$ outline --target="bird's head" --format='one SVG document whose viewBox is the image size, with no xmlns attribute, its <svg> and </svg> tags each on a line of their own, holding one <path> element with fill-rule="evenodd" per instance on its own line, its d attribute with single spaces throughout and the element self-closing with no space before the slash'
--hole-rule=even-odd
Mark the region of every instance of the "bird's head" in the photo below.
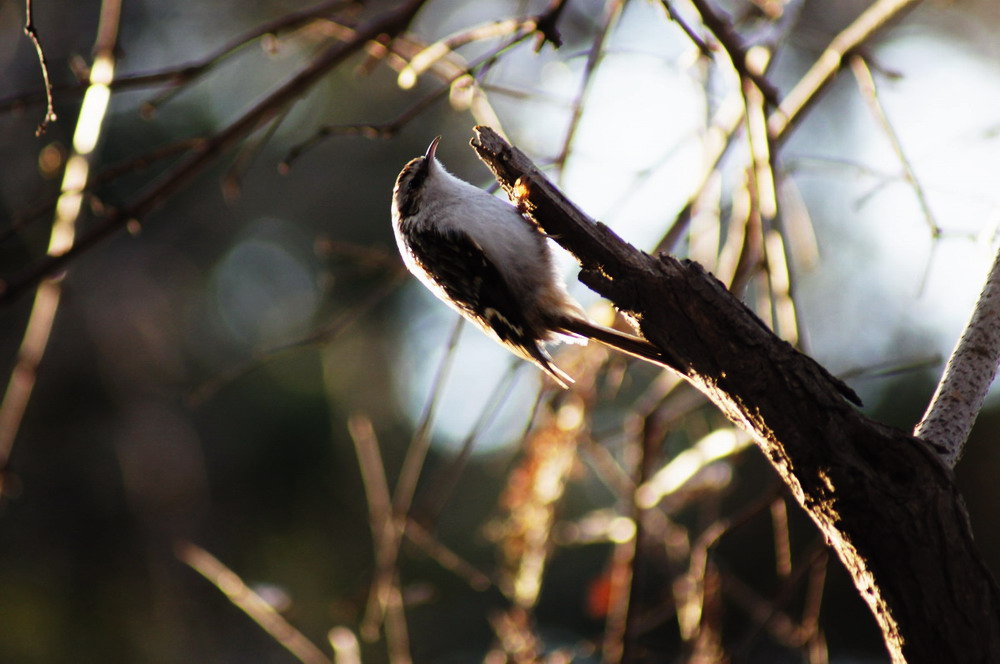
<svg viewBox="0 0 1000 664">
<path fill-rule="evenodd" d="M 441 166 L 436 159 L 436 151 L 441 137 L 439 136 L 432 140 L 424 155 L 413 159 L 405 165 L 397 178 L 393 193 L 394 212 L 401 218 L 411 217 L 419 211 L 422 192 L 425 186 L 433 175 L 443 170 Z"/>
</svg>

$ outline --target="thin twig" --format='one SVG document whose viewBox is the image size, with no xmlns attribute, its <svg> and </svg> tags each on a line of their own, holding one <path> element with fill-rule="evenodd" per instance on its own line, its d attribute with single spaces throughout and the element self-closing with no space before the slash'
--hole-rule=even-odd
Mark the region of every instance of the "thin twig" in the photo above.
<svg viewBox="0 0 1000 664">
<path fill-rule="evenodd" d="M 350 628 L 343 626 L 338 626 L 331 629 L 328 633 L 328 640 L 334 652 L 334 664 L 362 664 L 360 652 L 360 646 L 357 637 Z"/>
<path fill-rule="evenodd" d="M 792 554 L 787 505 L 784 496 L 779 496 L 770 506 L 772 529 L 774 540 L 775 570 L 779 578 L 788 578 L 792 571 Z"/>
<path fill-rule="evenodd" d="M 432 534 L 416 521 L 409 520 L 406 524 L 404 533 L 408 541 L 420 548 L 427 555 L 433 559 L 443 568 L 450 571 L 467 582 L 474 591 L 484 591 L 495 585 L 492 578 L 436 539 Z"/>
<path fill-rule="evenodd" d="M 694 207 L 714 178 L 719 169 L 719 164 L 729 148 L 733 143 L 745 114 L 745 104 L 741 94 L 735 93 L 725 99 L 713 117 L 705 134 L 703 145 L 704 154 L 703 159 L 704 165 L 701 176 L 691 196 L 655 248 L 655 252 L 672 252 L 686 232 Z"/>
<path fill-rule="evenodd" d="M 889 359 L 882 362 L 870 365 L 852 368 L 842 372 L 838 375 L 843 379 L 884 379 L 928 370 L 939 366 L 943 361 L 943 357 L 937 354 L 920 357 L 915 357 L 911 359 Z"/>
<path fill-rule="evenodd" d="M 592 45 L 588 52 L 583 74 L 583 79 L 576 99 L 573 105 L 573 111 L 564 141 L 559 154 L 553 162 L 563 172 L 574 138 L 583 114 L 584 105 L 594 78 L 594 74 L 604 52 L 604 46 L 613 26 L 621 15 L 624 5 L 624 0 L 606 0 L 605 8 L 600 26 L 594 37 Z"/>
<path fill-rule="evenodd" d="M 232 39 L 211 53 L 196 61 L 175 69 L 165 81 L 171 85 L 152 100 L 144 102 L 144 112 L 148 113 L 154 110 L 172 97 L 184 86 L 194 82 L 234 55 L 249 43 L 267 35 L 276 35 L 286 31 L 295 29 L 312 20 L 338 11 L 353 4 L 348 0 L 328 0 L 313 7 L 298 11 L 288 12 L 275 19 L 263 23 Z M 162 76 L 169 72 L 162 72 L 158 74 L 138 74 L 134 76 L 137 81 L 144 77 Z"/>
<path fill-rule="evenodd" d="M 309 138 L 293 146 L 279 165 L 279 172 L 287 174 L 293 164 L 302 154 L 315 147 L 327 137 L 336 136 L 360 136 L 370 139 L 390 139 L 413 120 L 449 93 L 456 82 L 492 61 L 501 53 L 524 40 L 532 34 L 532 30 L 521 30 L 510 39 L 468 64 L 459 66 L 449 61 L 436 60 L 435 63 L 448 62 L 450 72 L 438 72 L 444 84 L 429 94 L 420 99 L 393 119 L 383 123 L 361 123 L 330 125 L 321 127 Z M 392 48 L 398 50 L 398 45 L 394 42 Z"/>
<path fill-rule="evenodd" d="M 747 126 L 747 135 L 753 164 L 751 181 L 754 203 L 765 225 L 769 225 L 777 214 L 777 206 L 773 160 L 773 155 L 766 125 L 765 95 L 756 82 L 744 75 L 741 79 L 745 106 L 744 116 Z M 766 65 L 766 60 L 762 59 L 764 61 L 752 63 L 756 68 L 753 72 L 762 73 Z"/>
<path fill-rule="evenodd" d="M 707 0 L 690 0 L 692 4 L 698 12 L 704 25 L 710 30 L 728 56 L 734 68 L 741 78 L 750 80 L 761 92 L 770 105 L 777 105 L 779 94 L 775 87 L 767 80 L 762 72 L 753 67 L 748 62 L 748 50 L 743 44 L 742 38 L 738 35 L 728 20 L 711 6 Z"/>
<path fill-rule="evenodd" d="M 508 371 L 498 381 L 475 422 L 463 441 L 458 454 L 447 464 L 447 468 L 438 475 L 414 516 L 424 524 L 435 524 L 448 502 L 464 471 L 478 438 L 491 423 L 506 400 L 515 383 L 514 379 L 516 372 L 522 365 L 518 361 L 510 364 Z"/>
<path fill-rule="evenodd" d="M 793 296 L 788 248 L 780 231 L 773 227 L 764 231 L 763 244 L 766 268 L 767 283 L 772 304 L 773 328 L 784 339 L 793 345 L 799 347 L 802 340 L 799 330 L 797 307 Z"/>
<path fill-rule="evenodd" d="M 803 111 L 816 101 L 841 68 L 844 58 L 878 33 L 888 22 L 921 0 L 877 0 L 854 21 L 834 38 L 812 66 L 782 101 L 768 119 L 768 129 L 772 139 L 778 140 L 784 138 L 789 130 L 799 119 Z"/>
<path fill-rule="evenodd" d="M 361 629 L 362 636 L 371 639 L 377 634 L 378 624 L 384 614 L 386 639 L 391 661 L 395 664 L 406 664 L 410 661 L 408 632 L 403 607 L 399 576 L 394 550 L 398 548 L 398 540 L 402 535 L 392 513 L 391 498 L 379 446 L 370 418 L 361 414 L 354 414 L 348 422 L 349 432 L 355 447 L 369 509 L 370 526 L 375 547 L 376 566 L 367 610 Z M 391 541 L 392 547 L 384 546 Z"/>
<path fill-rule="evenodd" d="M 623 661 L 624 644 L 631 596 L 633 565 L 635 557 L 638 538 L 634 537 L 626 541 L 617 543 L 613 549 L 609 572 L 609 588 L 608 609 L 602 641 L 602 664 L 617 664 Z"/>
<path fill-rule="evenodd" d="M 237 607 L 253 620 L 280 644 L 304 664 L 330 664 L 330 658 L 293 626 L 264 599 L 245 583 L 239 576 L 206 550 L 191 542 L 183 541 L 176 545 L 176 554 L 179 559 L 214 585 Z"/>
<path fill-rule="evenodd" d="M 93 173 L 84 186 L 75 189 L 73 193 L 88 194 L 94 191 L 98 185 L 112 181 L 120 177 L 149 167 L 156 162 L 176 156 L 196 148 L 204 140 L 200 138 L 189 138 L 173 142 L 150 151 L 137 157 L 133 157 Z M 0 232 L 0 244 L 9 240 L 13 236 L 29 227 L 33 223 L 44 218 L 54 210 L 59 197 L 63 192 L 48 201 L 13 217 L 9 226 Z"/>
<path fill-rule="evenodd" d="M 116 79 L 111 86 L 113 90 L 141 88 L 165 84 L 172 84 L 172 90 L 163 94 L 168 95 L 174 93 L 179 86 L 192 82 L 226 60 L 248 42 L 269 34 L 275 34 L 294 28 L 311 19 L 331 13 L 352 3 L 342 0 L 326 1 L 312 8 L 283 15 L 277 19 L 266 22 L 237 37 L 215 51 L 196 61 L 151 72 L 126 74 Z M 0 99 L 0 113 L 15 108 L 44 101 L 47 90 L 24 93 Z M 51 93 L 80 95 L 84 93 L 88 85 L 86 81 L 51 86 Z M 162 103 L 163 98 L 158 97 L 152 104 Z"/>
<path fill-rule="evenodd" d="M 446 95 L 450 87 L 446 85 L 421 99 L 389 122 L 378 124 L 367 123 L 351 124 L 329 125 L 321 127 L 309 138 L 293 146 L 288 152 L 278 166 L 279 172 L 288 175 L 294 162 L 306 152 L 315 147 L 328 137 L 345 136 L 360 136 L 371 139 L 381 139 L 385 140 L 393 137 L 405 126 L 424 111 Z"/>
<path fill-rule="evenodd" d="M 211 377 L 190 391 L 187 398 L 190 405 L 196 407 L 206 402 L 226 386 L 231 384 L 255 370 L 280 357 L 309 347 L 322 345 L 331 342 L 392 293 L 405 281 L 407 273 L 400 269 L 357 303 L 351 306 L 324 325 L 297 339 L 264 349 L 255 351 L 245 360 Z"/>
<path fill-rule="evenodd" d="M 640 658 L 639 637 L 642 631 L 642 618 L 645 608 L 640 600 L 649 581 L 649 575 L 652 563 L 650 559 L 656 539 L 649 527 L 649 521 L 646 517 L 650 509 L 638 500 L 638 489 L 630 502 L 630 516 L 636 528 L 632 541 L 630 578 L 621 637 L 621 664 L 635 664 Z M 658 434 L 649 429 L 643 429 L 630 436 L 635 461 L 630 473 L 636 486 L 641 487 L 651 480 L 658 462 L 659 442 Z"/>
<path fill-rule="evenodd" d="M 110 97 L 109 86 L 114 77 L 115 54 L 122 0 L 103 0 L 94 50 L 95 58 L 90 74 L 90 88 L 80 109 L 73 139 L 73 148 L 66 163 L 51 229 L 47 255 L 53 258 L 73 249 L 83 203 L 83 190 L 88 182 L 93 152 L 101 135 Z M 17 360 L 0 404 L 0 495 L 2 495 L 3 474 L 34 387 L 38 368 L 44 356 L 61 299 L 62 287 L 59 277 L 47 277 L 36 291 L 34 303 L 20 346 Z"/>
<path fill-rule="evenodd" d="M 57 121 L 57 117 L 54 108 L 54 102 L 47 61 L 37 28 L 34 22 L 32 0 L 25 0 L 26 20 L 24 28 L 24 32 L 32 42 L 37 54 L 43 79 L 46 102 L 46 111 L 42 121 L 36 128 L 35 135 L 40 136 L 45 133 L 50 123 Z"/>
<path fill-rule="evenodd" d="M 429 45 L 414 55 L 398 74 L 397 83 L 401 89 L 409 89 L 415 86 L 420 75 L 433 67 L 436 63 L 452 54 L 456 48 L 470 43 L 527 31 L 529 35 L 536 27 L 535 21 L 531 19 L 505 19 L 491 22 L 465 29 L 443 38 Z"/>
<path fill-rule="evenodd" d="M 756 625 L 730 651 L 738 662 L 740 656 L 744 656 L 762 630 L 766 630 L 779 642 L 788 647 L 799 648 L 812 638 L 817 628 L 815 621 L 818 610 L 817 600 L 822 597 L 822 587 L 825 582 L 825 566 L 829 555 L 823 540 L 817 537 L 800 555 L 791 575 L 784 579 L 777 594 L 772 598 L 763 598 L 734 575 L 727 575 L 725 587 L 727 594 L 739 605 L 743 605 Z M 803 618 L 797 621 L 784 609 L 798 596 L 803 578 L 807 584 L 807 604 L 803 609 Z"/>
<path fill-rule="evenodd" d="M 464 319 L 457 316 L 452 331 L 445 345 L 445 351 L 431 385 L 426 403 L 405 455 L 393 496 L 393 508 L 398 517 L 406 518 L 409 513 L 430 444 L 431 427 L 444 390 L 444 385 L 455 357 L 461 332 L 464 326 Z"/>
<path fill-rule="evenodd" d="M 696 47 L 704 58 L 713 58 L 713 50 L 697 33 L 673 8 L 670 0 L 661 0 L 661 4 L 664 8 L 669 19 L 678 25 L 688 38 Z"/>
<path fill-rule="evenodd" d="M 715 430 L 697 441 L 660 468 L 646 480 L 637 487 L 634 498 L 637 505 L 643 509 L 649 509 L 655 506 L 666 497 L 679 490 L 699 472 L 718 460 L 738 453 L 752 444 L 752 440 L 743 432 L 731 427 L 724 427 Z"/>
<path fill-rule="evenodd" d="M 220 156 L 229 150 L 261 123 L 275 116 L 290 103 L 304 94 L 333 68 L 373 39 L 384 34 L 395 34 L 404 29 L 426 0 L 410 0 L 404 4 L 382 14 L 359 28 L 351 41 L 333 45 L 225 128 L 205 141 L 198 152 L 172 170 L 141 194 L 130 204 L 116 210 L 77 241 L 74 246 L 61 254 L 44 258 L 11 279 L 0 281 L 0 306 L 8 305 L 45 277 L 63 268 L 78 256 L 125 226 L 150 214 L 178 191 L 183 188 Z"/>
<path fill-rule="evenodd" d="M 263 124 L 267 125 L 260 134 L 245 141 L 238 151 L 232 163 L 221 180 L 221 188 L 226 201 L 232 203 L 239 198 L 244 178 L 256 159 L 273 137 L 291 111 L 293 106 L 289 105 L 275 117 L 268 120 Z"/>
<path fill-rule="evenodd" d="M 865 101 L 885 134 L 903 170 L 904 178 L 911 187 L 931 232 L 932 239 L 938 239 L 941 235 L 941 227 L 932 211 L 923 188 L 917 178 L 914 169 L 903 148 L 902 144 L 879 99 L 875 80 L 866 60 L 860 55 L 854 55 L 849 58 L 849 64 Z"/>
<path fill-rule="evenodd" d="M 382 529 L 376 537 L 375 545 L 379 562 L 379 569 L 375 574 L 384 576 L 388 571 L 396 568 L 402 536 L 412 523 L 408 517 L 413 497 L 430 445 L 431 426 L 456 349 L 464 319 L 458 317 L 446 346 L 446 350 L 433 381 L 427 401 L 419 423 L 408 447 L 391 501 L 393 527 Z M 371 634 L 385 618 L 387 607 L 384 601 L 387 593 L 374 590 L 387 584 L 386 578 L 376 577 L 362 624 L 362 634 Z"/>
</svg>

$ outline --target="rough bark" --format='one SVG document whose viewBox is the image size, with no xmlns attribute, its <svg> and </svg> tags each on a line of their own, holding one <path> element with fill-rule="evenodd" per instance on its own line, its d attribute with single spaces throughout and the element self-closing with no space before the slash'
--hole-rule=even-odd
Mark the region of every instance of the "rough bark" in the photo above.
<svg viewBox="0 0 1000 664">
<path fill-rule="evenodd" d="M 894 663 L 1000 662 L 1000 591 L 974 544 L 964 503 L 954 484 L 953 475 L 927 443 L 865 417 L 846 401 L 844 388 L 814 361 L 777 337 L 716 279 L 695 262 L 641 252 L 577 209 L 519 152 L 487 127 L 479 127 L 471 144 L 510 196 L 548 234 L 578 258 L 583 268 L 579 279 L 634 319 L 647 339 L 680 358 L 679 371 L 736 423 L 746 429 L 834 548 L 878 621 Z"/>
<path fill-rule="evenodd" d="M 999 249 L 981 294 L 963 333 L 953 352 L 925 415 L 915 428 L 914 435 L 944 447 L 943 458 L 948 466 L 953 468 L 961 457 L 973 425 L 996 375 L 1000 358 L 1000 251 Z"/>
</svg>

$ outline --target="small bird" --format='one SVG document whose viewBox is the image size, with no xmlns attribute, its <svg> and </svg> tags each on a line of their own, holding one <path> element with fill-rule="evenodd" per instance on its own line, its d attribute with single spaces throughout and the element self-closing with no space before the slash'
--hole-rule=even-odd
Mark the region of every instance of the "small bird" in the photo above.
<svg viewBox="0 0 1000 664">
<path fill-rule="evenodd" d="M 408 161 L 397 178 L 393 192 L 392 217 L 395 238 L 405 266 L 440 299 L 516 355 L 537 365 L 564 389 L 574 380 L 554 364 L 543 344 L 553 342 L 585 343 L 589 338 L 629 354 L 666 366 L 668 357 L 648 341 L 591 323 L 578 303 L 569 294 L 554 265 L 552 253 L 545 235 L 518 211 L 516 207 L 450 174 L 436 158 L 440 136 L 431 142 L 425 154 Z"/>
</svg>

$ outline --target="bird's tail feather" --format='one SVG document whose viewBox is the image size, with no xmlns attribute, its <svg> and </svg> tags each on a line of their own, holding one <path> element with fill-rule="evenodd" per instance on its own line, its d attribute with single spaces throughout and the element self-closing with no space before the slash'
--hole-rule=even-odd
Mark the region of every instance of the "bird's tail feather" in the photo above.
<svg viewBox="0 0 1000 664">
<path fill-rule="evenodd" d="M 651 343 L 641 338 L 598 325 L 582 319 L 567 317 L 556 322 L 552 327 L 555 331 L 588 338 L 635 357 L 660 365 L 679 369 L 681 365 L 678 360 Z"/>
<path fill-rule="evenodd" d="M 539 367 L 564 389 L 568 389 L 570 385 L 574 383 L 574 379 L 553 363 L 552 359 L 544 349 L 538 343 L 532 343 L 524 348 L 528 359 Z"/>
<path fill-rule="evenodd" d="M 638 337 L 600 326 L 579 318 L 567 317 L 558 321 L 552 326 L 555 331 L 589 338 L 638 358 L 683 372 L 684 366 L 677 357 Z M 842 381 L 831 374 L 822 366 L 813 361 L 814 365 L 827 380 L 848 400 L 861 407 L 862 401 L 856 392 Z"/>
</svg>

